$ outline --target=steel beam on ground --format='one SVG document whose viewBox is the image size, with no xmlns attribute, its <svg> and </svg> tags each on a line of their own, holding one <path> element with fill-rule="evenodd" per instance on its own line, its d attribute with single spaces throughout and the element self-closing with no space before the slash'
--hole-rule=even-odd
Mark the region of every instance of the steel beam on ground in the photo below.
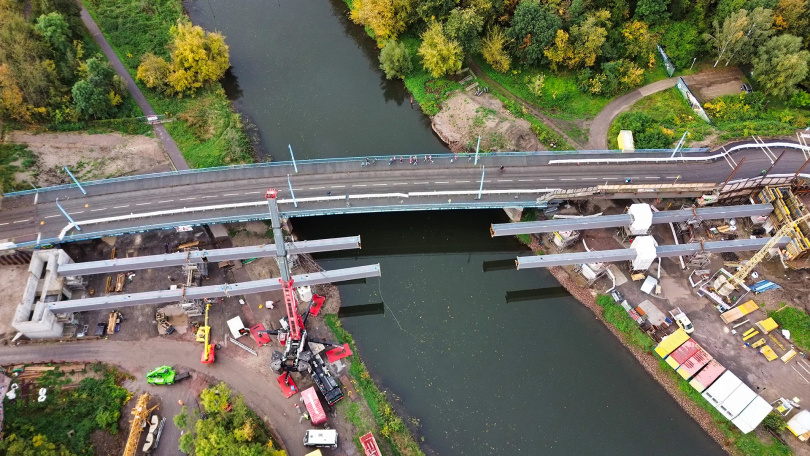
<svg viewBox="0 0 810 456">
<path fill-rule="evenodd" d="M 55 314 L 75 312 L 112 309 L 150 304 L 158 304 L 188 300 L 223 297 L 282 290 L 282 285 L 278 277 L 254 281 L 197 287 L 189 287 L 184 289 L 168 290 L 128 294 L 121 294 L 74 300 L 60 301 L 49 304 L 49 310 Z M 310 286 L 328 283 L 347 281 L 380 276 L 380 269 L 378 264 L 293 276 L 295 286 Z"/>
<path fill-rule="evenodd" d="M 500 236 L 534 233 L 544 233 L 558 231 L 579 230 L 606 228 L 631 225 L 633 219 L 630 214 L 619 214 L 617 215 L 597 216 L 585 217 L 573 219 L 560 219 L 540 221 L 496 224 L 491 225 L 491 233 L 493 237 Z"/>
<path fill-rule="evenodd" d="M 184 252 L 128 258 L 106 260 L 78 263 L 67 263 L 60 265 L 57 271 L 61 276 L 75 276 L 177 266 L 205 262 L 214 262 L 253 258 L 277 257 L 278 253 L 275 244 L 265 244 L 263 245 Z M 355 236 L 348 237 L 286 243 L 286 251 L 291 254 L 301 254 L 360 248 L 360 236 Z"/>
<path fill-rule="evenodd" d="M 635 250 L 629 249 L 617 249 L 613 250 L 582 252 L 534 256 L 518 257 L 516 262 L 518 270 L 522 269 L 546 267 L 587 263 L 612 262 L 631 260 L 635 258 L 636 254 Z"/>
</svg>

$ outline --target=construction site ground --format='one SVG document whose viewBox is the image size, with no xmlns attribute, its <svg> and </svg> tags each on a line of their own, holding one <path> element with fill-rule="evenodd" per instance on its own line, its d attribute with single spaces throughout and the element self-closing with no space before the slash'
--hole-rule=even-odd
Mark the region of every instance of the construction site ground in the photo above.
<svg viewBox="0 0 810 456">
<path fill-rule="evenodd" d="M 250 336 L 242 336 L 239 341 L 257 352 L 258 357 L 231 343 L 227 320 L 239 315 L 247 328 L 262 322 L 266 329 L 279 328 L 279 321 L 286 313 L 280 292 L 227 297 L 211 306 L 209 316 L 212 343 L 220 344 L 214 364 L 204 365 L 199 362 L 203 347 L 189 330 L 160 337 L 155 317 L 156 305 L 126 307 L 119 309 L 125 318 L 118 333 L 100 338 L 91 337 L 96 324 L 108 322 L 109 311 L 103 310 L 78 313 L 78 328 L 87 323 L 90 334 L 83 339 L 67 338 L 76 342 L 55 344 L 22 341 L 0 352 L 0 363 L 44 361 L 100 361 L 118 365 L 136 378 L 123 386 L 136 394 L 122 413 L 122 429 L 129 429 L 130 410 L 141 391 L 148 391 L 161 401 L 160 415 L 168 417 L 156 455 L 176 455 L 180 431 L 171 420 L 180 410 L 179 399 L 191 407 L 195 406 L 199 392 L 212 382 L 225 381 L 238 393 L 245 395 L 246 403 L 265 419 L 275 436 L 283 442 L 291 456 L 309 453 L 301 443 L 304 431 L 311 427 L 298 410 L 305 410 L 298 394 L 288 399 L 284 397 L 269 366 L 272 352 L 283 349 L 275 338 L 266 346 L 260 348 Z M 63 246 L 74 261 L 81 262 L 110 259 L 113 247 L 117 258 L 160 254 L 165 253 L 167 242 L 171 252 L 180 244 L 197 240 L 200 248 L 221 248 L 274 242 L 266 237 L 267 226 L 260 222 L 227 226 L 234 238 L 215 243 L 204 228 L 178 233 L 168 230 L 67 244 Z M 248 263 L 244 267 L 221 270 L 214 264 L 208 264 L 209 279 L 203 281 L 203 286 L 279 277 L 278 267 L 274 258 L 264 258 Z M 134 279 L 126 281 L 122 294 L 165 289 L 186 281 L 181 267 L 134 270 Z M 328 297 L 318 317 L 309 317 L 306 326 L 310 336 L 330 340 L 332 336 L 322 319 L 326 311 L 336 312 L 339 307 L 339 297 L 336 286 L 313 286 L 313 292 Z M 331 427 L 338 430 L 340 441 L 338 450 L 322 449 L 323 454 L 359 455 L 355 441 L 357 430 L 324 403 Z M 175 366 L 178 371 L 192 371 L 192 379 L 170 386 L 147 385 L 145 377 L 147 372 L 163 364 Z M 100 434 L 95 437 L 101 454 L 120 454 L 127 437 Z M 87 289 L 94 287 L 96 297 L 104 293 L 107 274 L 88 276 Z M 315 271 L 318 266 L 307 257 L 300 260 L 293 274 Z M 349 370 L 346 361 L 331 364 L 333 375 L 339 380 Z M 312 378 L 294 374 L 293 378 L 300 390 L 313 386 Z M 4 267 L 0 273 L 17 268 L 27 271 L 27 267 Z M 274 309 L 269 309 L 265 303 L 275 301 Z M 204 321 L 201 317 L 189 317 L 189 321 Z M 8 338 L 13 336 L 14 330 L 9 327 Z M 346 402 L 357 399 L 347 394 Z M 117 274 L 111 274 L 114 285 Z"/>
<path fill-rule="evenodd" d="M 720 318 L 720 313 L 709 299 L 698 295 L 687 279 L 694 269 L 681 269 L 679 258 L 662 259 L 660 275 L 661 294 L 657 296 L 647 294 L 639 290 L 643 280 L 632 281 L 627 263 L 617 263 L 611 270 L 617 277 L 617 288 L 632 307 L 637 307 L 643 300 L 649 300 L 665 314 L 678 307 L 685 312 L 696 328 L 691 336 L 725 367 L 733 372 L 761 396 L 770 402 L 782 397 L 789 399 L 800 398 L 802 406 L 810 406 L 810 376 L 797 362 L 804 357 L 801 352 L 787 364 L 778 359 L 768 362 L 758 350 L 744 345 L 741 334 L 759 321 L 768 318 L 767 311 L 778 309 L 782 301 L 807 312 L 808 301 L 806 297 L 810 289 L 810 270 L 785 269 L 778 259 L 762 262 L 755 268 L 760 280 L 766 279 L 782 285 L 783 289 L 767 291 L 757 295 L 751 292 L 742 300 L 754 299 L 762 308 L 727 326 Z M 626 249 L 630 244 L 620 242 L 619 228 L 584 231 L 582 237 L 590 250 Z M 595 201 L 567 210 L 572 213 L 580 209 L 584 215 L 603 211 L 606 215 L 624 212 L 624 203 L 629 206 L 634 201 Z M 792 345 L 777 329 L 768 335 L 761 334 L 747 341 L 751 344 L 762 337 L 780 358 Z M 674 244 L 673 233 L 669 224 L 653 225 L 652 233 L 659 245 Z M 800 442 L 786 430 L 783 437 L 797 455 L 810 455 L 810 445 Z M 611 278 L 604 276 L 590 286 L 597 291 L 604 292 L 612 286 Z M 710 264 L 700 269 L 709 269 L 712 274 L 725 264 L 720 255 L 712 255 Z M 737 235 L 741 238 L 750 236 L 742 221 L 738 221 Z M 585 251 L 581 241 L 568 248 L 564 252 Z M 547 236 L 543 241 L 550 254 L 558 252 Z M 648 275 L 656 276 L 658 272 L 658 260 L 649 269 Z M 723 220 L 711 221 L 705 220 L 703 226 L 724 225 Z M 756 432 L 767 441 L 770 435 L 760 427 Z M 739 252 L 738 257 L 743 261 L 755 252 Z M 746 320 L 750 322 L 738 327 L 735 334 L 731 333 L 732 326 Z M 670 204 L 670 200 L 657 204 L 661 210 Z M 575 274 L 575 278 L 583 285 L 587 285 L 581 275 Z M 774 336 L 785 348 L 780 348 L 769 336 Z"/>
</svg>

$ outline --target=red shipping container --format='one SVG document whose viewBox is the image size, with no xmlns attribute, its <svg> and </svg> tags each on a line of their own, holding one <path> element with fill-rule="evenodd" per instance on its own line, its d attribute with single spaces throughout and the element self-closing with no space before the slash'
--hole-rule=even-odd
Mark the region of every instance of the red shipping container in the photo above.
<svg viewBox="0 0 810 456">
<path fill-rule="evenodd" d="M 704 349 L 700 348 L 695 354 L 684 362 L 677 370 L 681 377 L 688 380 L 713 359 Z"/>
<path fill-rule="evenodd" d="M 696 353 L 701 347 L 692 339 L 690 339 L 685 342 L 679 347 L 670 354 L 670 356 L 675 363 L 675 365 L 669 364 L 674 368 L 676 368 L 682 364 Z"/>
<path fill-rule="evenodd" d="M 318 425 L 327 421 L 326 415 L 323 409 L 315 387 L 313 386 L 301 392 L 304 403 L 309 414 L 312 425 Z"/>
<path fill-rule="evenodd" d="M 366 456 L 381 456 L 381 453 L 379 449 L 373 434 L 370 432 L 360 437 L 360 441 Z"/>
</svg>

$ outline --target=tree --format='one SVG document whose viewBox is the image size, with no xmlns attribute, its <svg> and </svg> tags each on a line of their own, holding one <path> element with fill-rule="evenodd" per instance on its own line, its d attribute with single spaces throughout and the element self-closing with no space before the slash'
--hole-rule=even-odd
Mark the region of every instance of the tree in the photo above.
<svg viewBox="0 0 810 456">
<path fill-rule="evenodd" d="M 210 82 L 219 81 L 230 66 L 228 48 L 221 33 L 206 33 L 201 27 L 181 22 L 171 28 L 171 32 L 174 38 L 171 48 L 172 54 L 171 71 L 168 77 L 168 84 L 174 92 L 179 93 L 193 92 Z"/>
<path fill-rule="evenodd" d="M 630 21 L 622 30 L 622 34 L 624 38 L 624 43 L 629 57 L 633 57 L 638 62 L 645 62 L 654 61 L 654 54 L 657 40 L 657 36 L 649 30 L 649 26 L 645 23 L 640 21 Z"/>
<path fill-rule="evenodd" d="M 569 42 L 569 34 L 562 30 L 557 30 L 554 42 L 554 46 L 547 48 L 544 52 L 554 70 L 557 70 L 558 65 L 564 65 L 572 67 L 575 62 L 574 55 L 574 48 Z"/>
<path fill-rule="evenodd" d="M 205 412 L 210 413 L 221 413 L 227 406 L 230 403 L 231 391 L 225 382 L 221 382 L 213 387 L 209 387 L 201 392 L 201 404 Z"/>
<path fill-rule="evenodd" d="M 674 22 L 668 27 L 661 43 L 666 45 L 666 50 L 667 54 L 675 65 L 680 68 L 685 68 L 691 65 L 693 58 L 698 57 L 701 53 L 701 45 L 700 34 L 696 26 L 689 22 Z"/>
<path fill-rule="evenodd" d="M 810 27 L 810 15 L 808 15 L 808 9 L 807 0 L 779 0 L 774 13 L 774 27 L 780 31 L 785 31 L 796 36 L 803 36 L 807 37 L 808 27 Z"/>
<path fill-rule="evenodd" d="M 456 0 L 416 0 L 416 14 L 424 24 L 430 25 L 434 21 L 445 22 L 452 9 L 456 6 L 457 2 Z"/>
<path fill-rule="evenodd" d="M 75 456 L 62 445 L 58 446 L 48 440 L 46 436 L 39 434 L 35 435 L 30 441 L 19 438 L 16 434 L 12 434 L 0 442 L 0 452 L 7 456 Z"/>
<path fill-rule="evenodd" d="M 772 10 L 758 7 L 748 14 L 749 23 L 744 37 L 732 51 L 728 58 L 726 65 L 730 62 L 737 63 L 747 63 L 757 56 L 758 50 L 773 34 L 772 24 L 773 22 L 773 14 Z"/>
<path fill-rule="evenodd" d="M 350 18 L 356 23 L 366 26 L 370 28 L 378 42 L 384 42 L 390 39 L 396 39 L 407 27 L 409 16 L 413 9 L 413 0 L 353 0 L 350 14 Z"/>
<path fill-rule="evenodd" d="M 59 13 L 52 12 L 46 15 L 40 15 L 35 26 L 35 30 L 40 33 L 51 48 L 59 70 L 59 74 L 62 76 L 63 80 L 69 80 L 73 78 L 76 63 L 75 59 L 76 53 L 70 39 L 71 34 L 69 25 Z"/>
<path fill-rule="evenodd" d="M 169 77 L 171 71 L 169 63 L 163 59 L 151 53 L 147 53 L 142 56 L 140 65 L 137 70 L 136 78 L 141 81 L 149 88 L 156 89 L 160 91 L 166 91 Z"/>
<path fill-rule="evenodd" d="M 451 12 L 447 21 L 445 24 L 444 29 L 448 37 L 457 41 L 468 55 L 476 53 L 480 50 L 480 40 L 479 36 L 483 28 L 483 17 L 475 10 L 471 8 L 464 9 L 458 8 L 454 8 Z"/>
<path fill-rule="evenodd" d="M 0 64 L 0 118 L 6 119 L 10 119 L 26 123 L 31 121 L 30 105 L 24 102 L 22 92 L 7 64 Z"/>
<path fill-rule="evenodd" d="M 555 15 L 552 9 L 541 4 L 536 0 L 522 0 L 518 5 L 515 11 L 511 27 L 507 29 L 506 34 L 513 44 L 512 54 L 526 65 L 540 65 L 546 61 L 544 51 L 555 39 L 557 32 L 562 26 L 562 20 Z"/>
<path fill-rule="evenodd" d="M 715 50 L 717 54 L 717 59 L 714 65 L 715 67 L 726 54 L 728 52 L 738 47 L 740 42 L 745 38 L 745 32 L 749 26 L 749 22 L 746 10 L 742 9 L 737 12 L 724 19 L 722 29 L 716 19 L 713 21 L 714 35 L 708 33 L 704 34 L 704 38 Z"/>
<path fill-rule="evenodd" d="M 810 52 L 801 49 L 802 39 L 793 35 L 785 34 L 770 39 L 760 48 L 758 57 L 753 60 L 754 69 L 753 73 L 766 93 L 785 99 L 794 93 L 796 85 L 808 75 L 808 61 L 810 57 Z"/>
<path fill-rule="evenodd" d="M 649 24 L 657 24 L 665 21 L 669 19 L 669 14 L 667 10 L 670 0 L 639 0 L 636 6 L 635 15 L 636 18 Z"/>
<path fill-rule="evenodd" d="M 503 73 L 509 70 L 511 62 L 510 58 L 505 49 L 506 37 L 503 31 L 500 27 L 495 27 L 489 30 L 487 35 L 482 41 L 482 54 L 485 60 L 497 71 Z"/>
<path fill-rule="evenodd" d="M 444 35 L 441 23 L 437 22 L 433 22 L 425 32 L 421 35 L 422 41 L 417 53 L 421 56 L 424 68 L 430 72 L 434 77 L 440 77 L 448 73 L 458 71 L 461 67 L 463 56 L 463 52 L 461 46 L 454 40 L 450 40 Z"/>
<path fill-rule="evenodd" d="M 87 60 L 86 65 L 87 77 L 75 83 L 72 89 L 73 100 L 76 111 L 83 118 L 107 118 L 115 114 L 116 96 L 119 103 L 126 87 L 120 77 L 116 75 L 109 63 L 95 58 Z"/>
<path fill-rule="evenodd" d="M 387 79 L 402 78 L 413 70 L 412 59 L 410 52 L 405 44 L 394 40 L 389 40 L 383 48 L 379 55 L 380 67 L 385 73 Z"/>
<path fill-rule="evenodd" d="M 721 29 L 716 19 L 713 23 L 715 35 L 705 34 L 704 38 L 714 47 L 718 54 L 717 60 L 714 66 L 716 67 L 720 60 L 725 57 L 727 65 L 732 62 L 747 62 L 756 54 L 756 50 L 773 34 L 771 27 L 773 20 L 772 10 L 756 7 L 749 16 L 748 10 L 742 9 L 732 14 L 725 19 Z"/>
<path fill-rule="evenodd" d="M 610 16 L 608 10 L 598 10 L 588 15 L 586 19 L 580 25 L 576 25 L 571 28 L 571 37 L 574 43 L 574 58 L 577 65 L 588 67 L 593 66 L 596 60 L 601 54 L 601 49 L 607 38 L 607 29 L 601 25 L 606 25 Z"/>
</svg>

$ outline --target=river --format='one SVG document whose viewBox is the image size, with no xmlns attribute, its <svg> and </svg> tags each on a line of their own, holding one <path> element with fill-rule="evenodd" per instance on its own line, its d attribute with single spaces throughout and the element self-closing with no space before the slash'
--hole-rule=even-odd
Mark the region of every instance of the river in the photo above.
<svg viewBox="0 0 810 456">
<path fill-rule="evenodd" d="M 394 405 L 416 429 L 418 439 L 429 455 L 535 455 L 726 454 L 647 374 L 590 311 L 566 294 L 545 270 L 514 270 L 512 259 L 527 250 L 511 238 L 490 238 L 489 223 L 507 221 L 502 211 L 458 211 L 303 218 L 292 221 L 300 237 L 310 239 L 360 234 L 364 248 L 358 253 L 319 255 L 319 262 L 327 269 L 380 262 L 383 276 L 366 283 L 340 286 L 344 305 L 385 302 L 385 314 L 343 319 L 344 326 L 352 333 L 363 358 L 378 384 L 390 393 Z M 287 143 L 292 144 L 297 159 L 432 152 L 445 150 L 430 129 L 428 119 L 411 107 L 401 81 L 387 82 L 377 67 L 376 46 L 348 19 L 346 6 L 339 0 L 313 1 L 205 0 L 186 4 L 194 23 L 223 32 L 231 49 L 232 73 L 227 86 L 236 106 L 258 127 L 263 148 L 277 159 L 287 159 Z"/>
</svg>

